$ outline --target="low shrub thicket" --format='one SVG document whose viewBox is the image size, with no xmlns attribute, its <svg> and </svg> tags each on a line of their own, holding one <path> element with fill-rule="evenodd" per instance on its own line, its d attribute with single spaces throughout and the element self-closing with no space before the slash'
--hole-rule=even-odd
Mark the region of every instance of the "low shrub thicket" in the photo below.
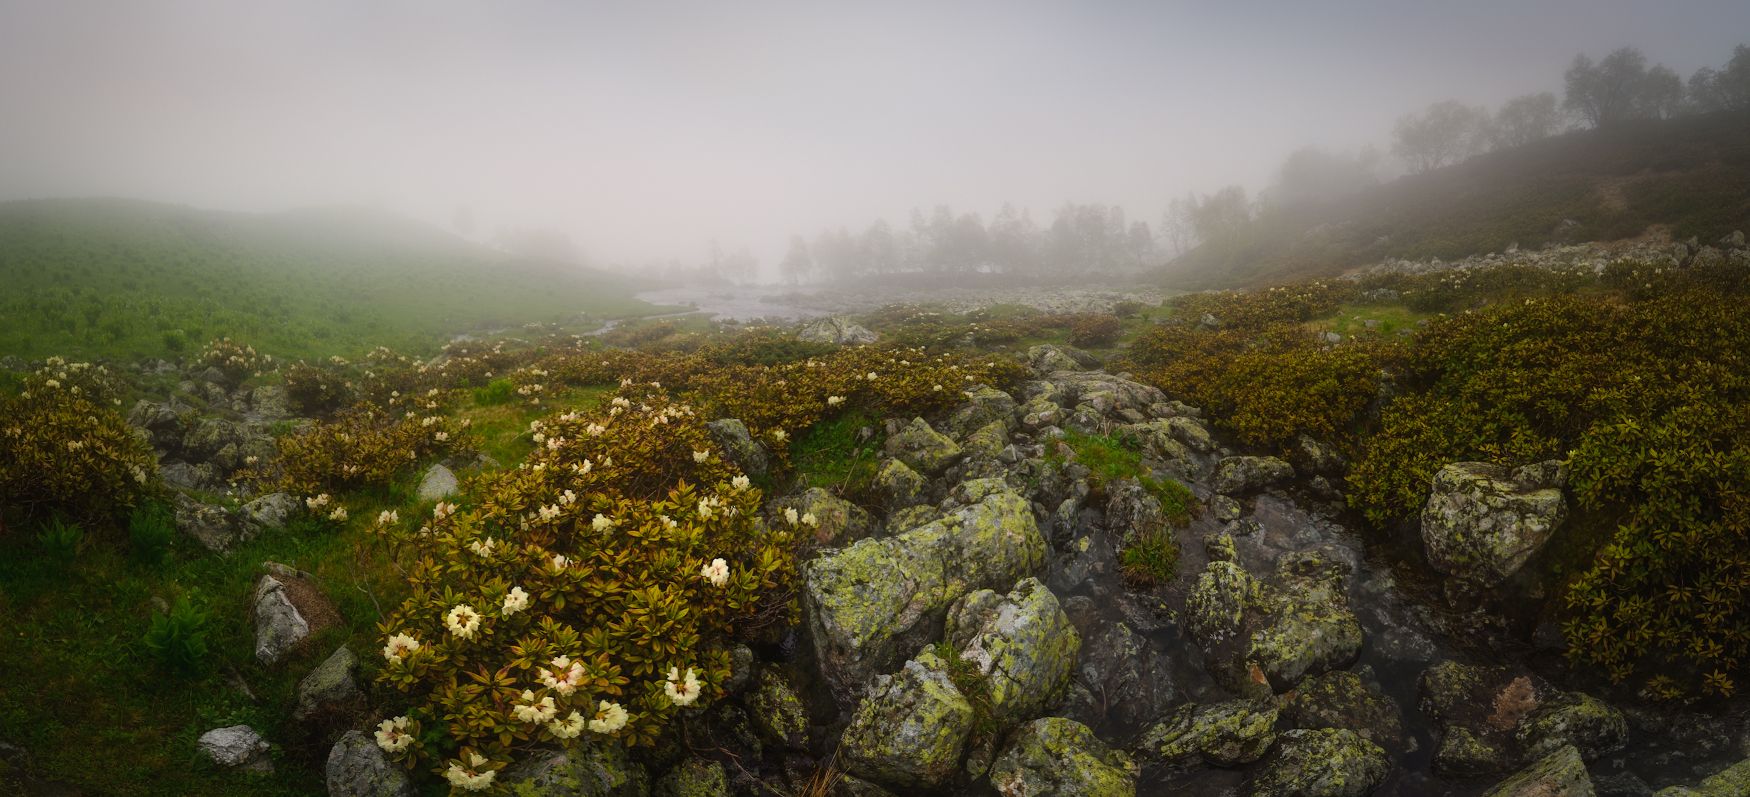
<svg viewBox="0 0 1750 797">
<path fill-rule="evenodd" d="M 110 519 L 138 504 L 155 486 L 156 461 L 148 445 L 132 431 L 116 408 L 107 372 L 98 367 L 51 358 L 43 368 L 26 376 L 20 393 L 0 399 L 0 501 L 28 515 L 46 511 L 65 514 L 78 519 Z"/>
</svg>

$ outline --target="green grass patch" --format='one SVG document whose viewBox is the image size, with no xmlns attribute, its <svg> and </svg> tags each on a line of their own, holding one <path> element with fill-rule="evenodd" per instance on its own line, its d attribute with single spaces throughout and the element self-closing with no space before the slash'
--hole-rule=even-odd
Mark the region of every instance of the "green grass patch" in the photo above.
<svg viewBox="0 0 1750 797">
<path fill-rule="evenodd" d="M 1140 533 L 1119 551 L 1119 563 L 1122 575 L 1127 582 L 1140 587 L 1151 587 L 1170 582 L 1175 575 L 1180 553 L 1177 541 L 1169 530 L 1162 529 Z"/>
<path fill-rule="evenodd" d="M 1369 334 L 1386 335 L 1395 335 L 1401 330 L 1414 330 L 1418 322 L 1431 317 L 1430 314 L 1416 312 L 1402 305 L 1390 304 L 1343 304 L 1331 315 L 1309 322 L 1306 326 L 1317 331 L 1334 331 L 1346 337 Z M 1374 327 L 1367 326 L 1368 321 L 1374 321 Z"/>
<path fill-rule="evenodd" d="M 527 457 L 534 447 L 529 426 L 530 422 L 559 411 L 591 409 L 601 404 L 615 389 L 610 386 L 590 386 L 560 391 L 543 400 L 541 405 L 532 405 L 524 398 L 511 391 L 513 401 L 480 403 L 480 390 L 493 391 L 491 384 L 475 391 L 473 406 L 463 406 L 455 417 L 471 421 L 470 429 L 478 439 L 481 451 L 491 457 L 503 466 L 512 466 Z"/>
<path fill-rule="evenodd" d="M 1189 520 L 1195 500 L 1188 488 L 1175 480 L 1155 478 L 1143 464 L 1140 447 L 1132 441 L 1109 435 L 1092 435 L 1068 430 L 1062 441 L 1073 452 L 1075 460 L 1089 469 L 1091 485 L 1100 490 L 1121 479 L 1134 479 L 1160 502 L 1163 512 L 1172 524 L 1183 524 Z M 1047 451 L 1047 459 L 1061 462 L 1063 457 L 1055 447 Z"/>
<path fill-rule="evenodd" d="M 876 472 L 874 442 L 858 443 L 859 429 L 876 424 L 876 420 L 863 411 L 854 411 L 818 423 L 792 441 L 790 449 L 791 461 L 800 483 L 808 487 L 837 488 L 849 493 L 860 492 L 870 484 Z"/>
</svg>

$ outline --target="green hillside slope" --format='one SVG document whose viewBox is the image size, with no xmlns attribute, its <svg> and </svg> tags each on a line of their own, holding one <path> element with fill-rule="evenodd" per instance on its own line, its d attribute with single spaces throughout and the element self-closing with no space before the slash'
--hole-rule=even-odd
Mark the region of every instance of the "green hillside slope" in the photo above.
<svg viewBox="0 0 1750 797">
<path fill-rule="evenodd" d="M 563 265 L 522 261 L 432 228 L 383 213 L 356 209 L 316 209 L 264 215 L 228 213 L 137 201 L 80 199 L 0 202 L 0 355 L 165 356 L 199 348 L 209 339 L 227 334 L 277 356 L 302 357 L 355 354 L 378 345 L 409 349 L 428 348 L 447 334 L 466 329 L 568 319 L 584 311 L 598 317 L 636 315 L 653 309 L 630 295 L 638 287 L 625 278 Z"/>
<path fill-rule="evenodd" d="M 1334 203 L 1270 210 L 1231 239 L 1207 243 L 1166 266 L 1161 275 L 1172 287 L 1199 288 L 1254 286 L 1335 275 L 1348 268 L 1389 258 L 1456 258 L 1519 246 L 1628 238 L 1663 224 L 1677 240 L 1695 236 L 1708 243 L 1735 230 L 1750 230 L 1750 114 L 1726 114 L 1636 122 L 1607 129 L 1577 132 L 1482 156 L 1454 166 L 1401 178 Z"/>
</svg>

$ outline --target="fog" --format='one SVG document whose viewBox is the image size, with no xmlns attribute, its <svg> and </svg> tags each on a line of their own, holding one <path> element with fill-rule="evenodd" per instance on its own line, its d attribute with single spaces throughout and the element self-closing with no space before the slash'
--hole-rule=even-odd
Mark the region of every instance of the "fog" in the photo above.
<svg viewBox="0 0 1750 797">
<path fill-rule="evenodd" d="M 1725 60 L 1750 29 L 1750 3 L 1728 0 L 1674 4 L 1593 1 L 1447 3 L 1347 2 L 1240 8 L 1216 3 L 652 3 L 218 2 L 0 2 L 0 199 L 104 194 L 258 212 L 334 202 L 373 205 L 449 227 L 462 217 L 475 238 L 506 228 L 546 227 L 568 234 L 596 264 L 700 259 L 711 243 L 752 250 L 770 276 L 791 235 L 844 226 L 857 231 L 879 217 L 902 226 L 912 209 L 946 204 L 990 218 L 1005 201 L 1030 210 L 1043 223 L 1065 201 L 1121 205 L 1133 219 L 1156 221 L 1172 198 L 1234 184 L 1262 190 L 1288 153 L 1307 144 L 1342 152 L 1387 145 L 1395 119 L 1442 99 L 1493 107 L 1520 93 L 1561 90 L 1562 72 L 1574 55 L 1633 45 L 1681 75 Z"/>
</svg>

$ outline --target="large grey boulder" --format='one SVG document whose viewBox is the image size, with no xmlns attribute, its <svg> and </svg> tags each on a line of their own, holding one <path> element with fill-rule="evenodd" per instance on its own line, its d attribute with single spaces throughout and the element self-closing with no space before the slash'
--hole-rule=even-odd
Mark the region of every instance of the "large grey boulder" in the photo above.
<svg viewBox="0 0 1750 797">
<path fill-rule="evenodd" d="M 309 623 L 294 604 L 284 584 L 273 575 L 264 575 L 257 584 L 253 602 L 256 627 L 255 656 L 264 665 L 275 665 L 288 653 L 308 638 L 311 629 Z"/>
<path fill-rule="evenodd" d="M 824 674 L 843 700 L 852 696 L 868 679 L 895 666 L 905 654 L 930 641 L 931 628 L 958 598 L 976 589 L 1009 590 L 1019 578 L 1035 573 L 1044 565 L 1047 548 L 1026 498 L 1004 489 L 931 522 L 884 539 L 863 539 L 845 549 L 830 551 L 804 564 L 802 571 L 803 598 L 814 648 Z"/>
<path fill-rule="evenodd" d="M 506 793 L 523 797 L 648 797 L 651 793 L 650 777 L 642 765 L 630 759 L 624 746 L 613 740 L 586 739 L 564 751 L 546 751 L 522 758 L 501 772 L 496 780 L 504 786 Z"/>
<path fill-rule="evenodd" d="M 1595 797 L 1593 784 L 1578 750 L 1571 746 L 1563 746 L 1498 784 L 1483 797 Z"/>
<path fill-rule="evenodd" d="M 272 763 L 268 757 L 269 745 L 254 729 L 246 725 L 237 725 L 211 730 L 201 735 L 197 741 L 197 751 L 222 768 L 261 772 L 272 772 Z"/>
<path fill-rule="evenodd" d="M 974 721 L 973 707 L 946 674 L 947 664 L 926 649 L 915 659 L 906 662 L 897 674 L 880 676 L 853 715 L 841 739 L 839 753 L 850 773 L 892 786 L 906 788 L 931 788 L 945 782 L 957 769 Z"/>
<path fill-rule="evenodd" d="M 459 488 L 458 479 L 452 470 L 443 464 L 433 464 L 423 474 L 417 489 L 418 498 L 422 501 L 434 501 L 455 495 Z"/>
<path fill-rule="evenodd" d="M 922 418 L 916 418 L 898 432 L 889 436 L 885 443 L 884 450 L 887 455 L 900 461 L 926 477 L 936 475 L 961 455 L 960 446 L 951 438 L 936 431 Z"/>
<path fill-rule="evenodd" d="M 249 417 L 253 420 L 264 422 L 284 420 L 292 417 L 289 399 L 286 389 L 280 385 L 262 385 L 251 389 L 249 399 Z"/>
<path fill-rule="evenodd" d="M 1281 733 L 1276 749 L 1246 785 L 1244 793 L 1250 797 L 1361 797 L 1370 793 L 1382 782 L 1391 765 L 1383 749 L 1350 731 L 1340 729 L 1296 730 Z"/>
<path fill-rule="evenodd" d="M 297 699 L 293 714 L 293 719 L 301 722 L 318 721 L 340 721 L 363 710 L 366 698 L 356 681 L 359 664 L 357 657 L 344 644 L 300 681 L 297 687 Z"/>
<path fill-rule="evenodd" d="M 259 526 L 241 523 L 235 514 L 224 507 L 204 503 L 186 494 L 177 493 L 173 510 L 174 518 L 178 529 L 192 537 L 204 547 L 211 551 L 223 553 L 253 537 Z"/>
<path fill-rule="evenodd" d="M 1245 456 L 1226 457 L 1218 462 L 1212 480 L 1212 488 L 1218 493 L 1231 496 L 1244 495 L 1289 481 L 1296 475 L 1290 463 L 1275 457 Z"/>
<path fill-rule="evenodd" d="M 1695 786 L 1675 786 L 1660 790 L 1655 797 L 1742 797 L 1750 794 L 1750 759 L 1746 759 L 1723 770 L 1705 779 Z"/>
<path fill-rule="evenodd" d="M 947 615 L 944 638 L 983 680 L 991 719 L 1001 728 L 1037 716 L 1060 700 L 1074 670 L 1081 644 L 1078 634 L 1051 591 L 1035 577 L 1022 579 L 1006 596 L 988 589 L 971 592 L 954 605 Z"/>
<path fill-rule="evenodd" d="M 899 459 L 886 459 L 870 482 L 870 491 L 890 513 L 928 502 L 928 483 L 925 477 Z"/>
<path fill-rule="evenodd" d="M 967 401 L 956 409 L 943 424 L 944 430 L 955 437 L 961 438 L 993 422 L 1000 422 L 1006 430 L 1014 425 L 1017 406 L 1015 399 L 1007 393 L 990 386 L 980 384 L 965 393 Z"/>
<path fill-rule="evenodd" d="M 1064 601 L 1065 612 L 1077 619 L 1083 641 L 1072 692 L 1075 701 L 1067 715 L 1088 722 L 1115 722 L 1127 731 L 1137 729 L 1160 716 L 1177 698 L 1169 655 L 1151 646 L 1148 640 L 1125 623 L 1101 618 L 1092 600 L 1085 596 L 1075 596 Z"/>
<path fill-rule="evenodd" d="M 1089 728 L 1072 720 L 1048 716 L 1026 724 L 1016 731 L 991 768 L 990 783 L 1004 797 L 1135 797 L 1137 771 L 1135 765 L 1123 752 L 1112 749 L 1098 739 Z"/>
<path fill-rule="evenodd" d="M 1251 763 L 1263 757 L 1276 739 L 1275 727 L 1279 712 L 1267 701 L 1234 700 L 1206 706 L 1185 704 L 1143 733 L 1136 743 L 1137 757 L 1143 761 L 1163 763 L 1170 768 L 1187 768 L 1203 764 L 1230 767 Z"/>
<path fill-rule="evenodd" d="M 329 797 L 413 797 L 415 792 L 405 770 L 389 761 L 381 748 L 364 732 L 353 730 L 344 734 L 331 749 L 326 762 L 325 781 Z"/>
<path fill-rule="evenodd" d="M 1348 666 L 1356 659 L 1363 643 L 1363 630 L 1348 603 L 1344 582 L 1348 565 L 1311 550 L 1286 554 L 1277 563 L 1277 588 L 1266 591 L 1262 609 L 1262 621 L 1250 637 L 1245 658 L 1256 665 L 1277 691 L 1290 689 L 1306 676 Z"/>
<path fill-rule="evenodd" d="M 283 529 L 288 521 L 296 512 L 300 506 L 298 499 L 286 493 L 277 492 L 260 496 L 243 505 L 240 511 L 240 516 L 243 521 L 259 530 L 272 530 Z"/>
<path fill-rule="evenodd" d="M 818 543 L 846 545 L 874 534 L 878 528 L 878 524 L 867 511 L 819 487 L 811 487 L 803 492 L 773 501 L 773 508 L 780 517 L 788 509 L 794 509 L 799 519 L 812 515 L 815 523 L 805 529 Z"/>
<path fill-rule="evenodd" d="M 1565 480 L 1561 464 L 1553 462 L 1511 470 L 1487 463 L 1463 462 L 1443 466 L 1433 478 L 1431 491 L 1421 516 L 1421 533 L 1430 564 L 1436 569 L 1479 587 L 1495 586 L 1515 574 L 1529 558 L 1544 546 L 1566 518 L 1567 510 L 1561 487 Z"/>
<path fill-rule="evenodd" d="M 797 336 L 801 341 L 851 345 L 874 343 L 878 339 L 878 335 L 868 329 L 841 317 L 830 317 L 817 320 L 804 326 Z"/>
<path fill-rule="evenodd" d="M 764 476 L 769 466 L 767 449 L 753 438 L 742 421 L 734 418 L 724 418 L 707 422 L 707 428 L 715 441 L 722 449 L 726 458 L 750 476 Z"/>
</svg>

